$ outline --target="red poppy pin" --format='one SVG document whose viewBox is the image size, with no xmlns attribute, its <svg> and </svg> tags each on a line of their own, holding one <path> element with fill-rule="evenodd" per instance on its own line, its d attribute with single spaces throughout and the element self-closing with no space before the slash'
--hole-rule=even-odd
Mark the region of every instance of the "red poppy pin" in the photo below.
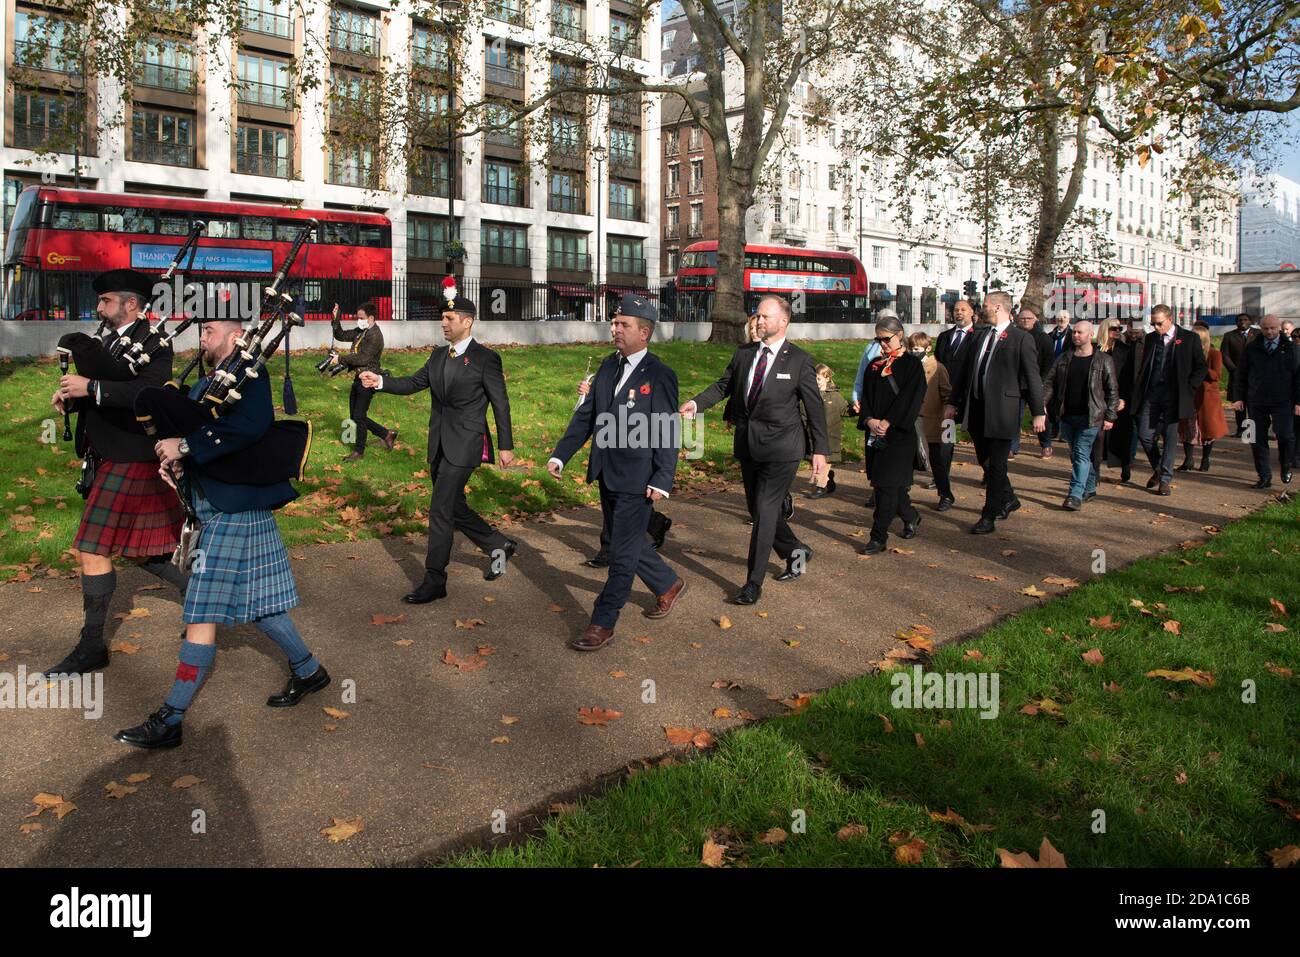
<svg viewBox="0 0 1300 957">
<path fill-rule="evenodd" d="M 639 391 L 641 395 L 649 395 L 651 392 L 651 388 L 649 383 L 645 383 L 640 386 Z"/>
<path fill-rule="evenodd" d="M 470 361 L 468 356 L 463 357 L 463 364 L 467 366 L 469 365 Z"/>
<path fill-rule="evenodd" d="M 1174 346 L 1181 345 L 1181 344 L 1183 340 L 1180 338 L 1176 338 L 1174 342 Z"/>
<path fill-rule="evenodd" d="M 1009 330 L 1004 330 L 998 337 L 998 341 L 1002 341 L 1007 339 L 1009 334 Z"/>
</svg>

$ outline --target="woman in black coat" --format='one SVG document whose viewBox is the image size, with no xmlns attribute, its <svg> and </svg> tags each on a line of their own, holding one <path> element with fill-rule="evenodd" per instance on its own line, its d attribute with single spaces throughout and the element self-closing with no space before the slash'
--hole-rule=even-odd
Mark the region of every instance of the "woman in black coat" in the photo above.
<svg viewBox="0 0 1300 957">
<path fill-rule="evenodd" d="M 1114 345 L 1111 355 L 1116 368 L 1120 402 L 1120 411 L 1113 427 L 1108 434 L 1105 448 L 1107 464 L 1121 469 L 1121 482 L 1129 482 L 1137 443 L 1136 386 L 1143 359 L 1144 337 L 1140 320 L 1131 320 L 1128 332 Z"/>
<path fill-rule="evenodd" d="M 875 332 L 882 356 L 871 362 L 864 375 L 858 427 L 867 433 L 866 463 L 868 478 L 874 490 L 875 508 L 870 541 L 861 553 L 874 555 L 885 551 L 889 527 L 895 517 L 901 517 L 904 523 L 902 537 L 906 539 L 915 537 L 921 517 L 909 499 L 908 490 L 912 483 L 918 444 L 918 418 L 928 385 L 921 360 L 906 351 L 903 326 L 895 318 L 884 318 L 876 323 Z"/>
</svg>

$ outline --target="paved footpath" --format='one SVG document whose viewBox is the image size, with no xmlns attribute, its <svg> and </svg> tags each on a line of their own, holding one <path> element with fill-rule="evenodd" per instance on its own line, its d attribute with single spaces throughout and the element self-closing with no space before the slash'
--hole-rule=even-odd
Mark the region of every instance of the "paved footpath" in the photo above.
<svg viewBox="0 0 1300 957">
<path fill-rule="evenodd" d="M 568 651 L 564 643 L 583 626 L 605 575 L 579 564 L 595 550 L 600 510 L 586 507 L 513 527 L 522 547 L 503 580 L 483 582 L 484 557 L 458 538 L 447 600 L 416 608 L 399 601 L 420 573 L 423 545 L 402 538 L 300 548 L 293 564 L 304 602 L 293 614 L 308 642 L 334 676 L 330 688 L 293 709 L 269 710 L 263 700 L 286 680 L 280 652 L 250 627 L 220 632 L 218 662 L 186 721 L 184 747 L 154 754 L 114 743 L 113 731 L 136 723 L 157 707 L 174 676 L 180 609 L 177 599 L 135 568 L 120 572 L 114 613 L 149 612 L 116 625 L 114 636 L 139 648 L 115 654 L 106 674 L 104 716 L 94 721 L 74 711 L 15 710 L 0 715 L 0 866 L 394 865 L 432 860 L 461 844 L 489 837 L 493 811 L 502 810 L 511 829 L 626 767 L 669 751 L 664 726 L 698 726 L 718 733 L 740 722 L 710 717 L 719 706 L 764 717 L 787 711 L 780 699 L 830 686 L 869 671 L 902 626 L 925 620 L 945 642 L 971 633 L 1039 600 L 1019 594 L 1030 583 L 1055 595 L 1047 575 L 1089 579 L 1094 547 L 1104 547 L 1110 569 L 1193 538 L 1266 502 L 1268 493 L 1252 491 L 1248 449 L 1225 439 L 1209 474 L 1179 473 L 1172 498 L 1114 484 L 1119 472 L 1108 469 L 1099 496 L 1080 513 L 1061 512 L 1069 458 L 1022 455 L 1011 466 L 1024 507 L 990 536 L 969 535 L 983 495 L 968 446 L 957 451 L 957 508 L 934 513 L 935 492 L 915 490 L 924 518 L 918 539 L 890 541 L 906 552 L 858 558 L 870 520 L 862 473 L 839 468 L 837 496 L 796 506 L 796 530 L 816 552 L 806 577 L 786 585 L 768 580 L 761 603 L 747 610 L 722 603 L 743 581 L 748 532 L 741 488 L 675 496 L 664 508 L 675 521 L 664 555 L 691 587 L 669 619 L 653 623 L 640 615 L 652 600 L 638 585 L 610 647 L 591 655 Z M 80 596 L 76 580 L 0 585 L 0 669 L 44 667 L 66 652 L 80 624 Z M 59 821 L 46 811 L 40 831 L 20 832 L 37 792 L 58 794 L 78 807 Z M 334 818 L 362 818 L 365 831 L 335 845 L 319 832 Z M 624 715 L 603 727 L 580 724 L 582 706 L 620 710 Z M 119 799 L 106 798 L 106 785 L 142 772 L 152 775 Z M 446 650 L 470 660 L 479 645 L 495 649 L 466 671 L 442 662 Z M 655 704 L 641 703 L 644 680 L 654 680 Z M 171 787 L 184 774 L 203 779 L 187 790 Z M 373 625 L 374 614 L 405 615 L 398 623 Z M 349 712 L 341 720 L 322 713 L 326 705 Z M 342 701 L 345 683 L 355 688 L 355 703 Z M 739 685 L 726 691 L 710 687 L 718 679 Z M 194 833 L 200 809 L 207 830 Z M 471 631 L 457 623 L 482 618 Z"/>
</svg>

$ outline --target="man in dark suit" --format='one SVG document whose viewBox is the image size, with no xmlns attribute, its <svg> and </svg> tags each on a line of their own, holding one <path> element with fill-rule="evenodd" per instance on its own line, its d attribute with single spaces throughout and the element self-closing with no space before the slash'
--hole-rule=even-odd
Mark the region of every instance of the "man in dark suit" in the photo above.
<svg viewBox="0 0 1300 957">
<path fill-rule="evenodd" d="M 351 342 L 350 350 L 345 354 L 331 353 L 331 366 L 344 368 L 356 374 L 365 371 L 381 373 L 380 365 L 384 346 L 383 334 L 377 326 L 376 306 L 368 302 L 357 307 L 356 314 L 357 327 L 352 330 L 344 330 L 339 320 L 339 305 L 335 303 L 332 316 L 332 331 L 334 340 Z M 379 437 L 389 452 L 394 448 L 397 436 L 397 430 L 389 430 L 368 417 L 368 412 L 374 393 L 363 386 L 359 378 L 354 378 L 349 397 L 349 416 L 356 430 L 354 451 L 345 457 L 344 461 L 356 461 L 364 456 L 368 433 Z"/>
<path fill-rule="evenodd" d="M 1156 494 L 1167 496 L 1171 494 L 1173 462 L 1178 443 L 1179 420 L 1195 417 L 1195 395 L 1207 373 L 1207 362 L 1198 336 L 1175 327 L 1171 308 L 1162 304 L 1152 308 L 1151 323 L 1154 330 L 1144 340 L 1143 361 L 1135 391 L 1138 437 L 1154 472 L 1145 486 Z"/>
<path fill-rule="evenodd" d="M 984 465 L 986 476 L 986 494 L 980 520 L 971 530 L 973 534 L 987 534 L 995 530 L 995 522 L 1021 507 L 1006 473 L 1011 442 L 1020 429 L 1020 401 L 1025 398 L 1032 414 L 1034 432 L 1041 433 L 1046 426 L 1038 352 L 1032 337 L 1012 323 L 1011 295 L 998 289 L 986 296 L 986 310 L 991 324 L 980 329 L 972 347 L 954 376 L 952 393 L 957 405 L 946 408 L 944 417 L 963 422 L 975 444 L 977 456 Z"/>
<path fill-rule="evenodd" d="M 1253 454 L 1258 480 L 1253 487 L 1257 489 L 1270 488 L 1272 475 L 1268 457 L 1270 423 L 1277 436 L 1282 483 L 1291 483 L 1294 442 L 1294 416 L 1300 416 L 1300 350 L 1282 331 L 1282 324 L 1276 315 L 1265 315 L 1260 324 L 1260 334 L 1250 341 L 1242 351 L 1236 376 L 1240 381 L 1234 408 L 1240 414 L 1245 411 L 1254 426 Z"/>
<path fill-rule="evenodd" d="M 1234 402 L 1234 410 L 1238 401 L 1244 401 L 1244 396 L 1239 393 L 1237 378 L 1237 368 L 1243 351 L 1247 344 L 1252 323 L 1250 316 L 1244 312 L 1236 316 L 1236 328 L 1224 334 L 1220 348 L 1223 365 L 1229 375 L 1228 390 L 1228 399 Z M 1236 411 L 1236 435 L 1240 436 L 1246 414 L 1244 406 Z"/>
<path fill-rule="evenodd" d="M 1054 337 L 1043 330 L 1039 318 L 1032 308 L 1022 307 L 1017 315 L 1017 324 L 1033 337 L 1038 352 L 1040 380 L 1046 381 L 1047 376 L 1057 357 Z M 1059 420 L 1053 420 L 1050 408 L 1048 414 L 1048 428 L 1038 435 L 1041 453 L 1044 458 L 1052 456 L 1052 438 L 1059 428 Z M 1010 457 L 1015 457 L 1019 452 L 1021 436 L 1018 432 L 1011 445 Z M 1025 403 L 1023 397 L 1020 404 L 1020 414 L 1023 419 Z"/>
<path fill-rule="evenodd" d="M 446 597 L 446 569 L 451 554 L 453 530 L 459 530 L 493 560 L 484 577 L 490 581 L 501 577 L 518 544 L 487 524 L 466 502 L 464 487 L 479 464 L 495 461 L 485 415 L 490 404 L 494 415 L 502 465 L 508 467 L 514 460 L 509 402 L 499 354 L 473 340 L 472 328 L 476 313 L 474 302 L 455 294 L 455 286 L 445 287 L 450 294 L 442 315 L 442 331 L 449 345 L 435 348 L 426 364 L 411 377 L 384 377 L 369 371 L 359 374 L 363 386 L 390 394 L 407 395 L 429 388 L 432 398 L 429 425 L 427 458 L 433 487 L 428 518 L 429 530 L 424 579 L 418 588 L 402 598 L 407 603 L 422 604 Z"/>
<path fill-rule="evenodd" d="M 954 326 L 940 333 L 936 342 L 934 354 L 938 362 L 945 366 L 950 376 L 964 355 L 964 350 L 971 341 L 975 314 L 974 306 L 967 300 L 960 300 L 953 306 Z"/>
<path fill-rule="evenodd" d="M 776 580 L 787 581 L 800 577 L 812 555 L 811 548 L 797 540 L 781 510 L 804 454 L 806 441 L 800 403 L 806 416 L 813 451 L 812 462 L 814 476 L 826 471 L 829 442 L 823 402 L 816 383 L 815 361 L 809 354 L 786 341 L 791 314 L 789 303 L 781 296 L 769 295 L 759 301 L 756 327 L 761 340 L 738 347 L 721 378 L 680 408 L 683 415 L 695 415 L 726 399 L 724 417 L 734 428 L 734 455 L 740 461 L 749 515 L 754 519 L 747 562 L 748 573 L 745 585 L 729 600 L 734 604 L 751 605 L 759 600 L 771 550 L 788 564 Z"/>
<path fill-rule="evenodd" d="M 598 483 L 603 516 L 610 530 L 609 567 L 606 583 L 596 600 L 589 625 L 569 646 L 578 651 L 597 651 L 612 640 L 618 616 L 627 601 L 635 578 L 640 578 L 656 597 L 656 609 L 643 613 L 654 620 L 668 616 L 687 586 L 645 539 L 652 505 L 671 494 L 680 445 L 680 422 L 677 417 L 678 384 L 675 373 L 647 348 L 658 317 L 654 306 L 643 297 L 628 293 L 623 296 L 610 325 L 616 351 L 601 364 L 586 400 L 580 403 L 546 467 L 558 480 L 566 463 L 590 438 L 592 442 L 586 481 Z"/>
</svg>

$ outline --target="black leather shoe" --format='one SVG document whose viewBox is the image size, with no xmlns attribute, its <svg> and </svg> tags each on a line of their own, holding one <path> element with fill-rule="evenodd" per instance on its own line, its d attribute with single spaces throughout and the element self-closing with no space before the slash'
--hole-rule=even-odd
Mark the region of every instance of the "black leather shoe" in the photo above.
<svg viewBox="0 0 1300 957">
<path fill-rule="evenodd" d="M 918 514 L 916 520 L 910 523 L 904 522 L 902 531 L 900 537 L 903 539 L 911 539 L 916 537 L 918 531 L 918 527 L 923 517 Z"/>
<path fill-rule="evenodd" d="M 94 653 L 86 654 L 77 647 L 57 664 L 43 672 L 46 677 L 53 678 L 60 676 L 73 676 L 106 668 L 110 663 L 110 656 L 107 648 L 101 645 L 98 655 Z"/>
<path fill-rule="evenodd" d="M 1021 503 L 1018 498 L 1014 498 L 1004 506 L 998 515 L 998 519 L 1004 520 L 1008 518 L 1011 513 L 1021 508 Z"/>
<path fill-rule="evenodd" d="M 329 685 L 331 678 L 322 664 L 313 674 L 304 678 L 300 678 L 292 674 L 283 690 L 277 694 L 271 695 L 267 700 L 267 706 L 280 708 L 293 706 L 297 704 L 307 695 L 321 690 Z"/>
<path fill-rule="evenodd" d="M 166 719 L 178 713 L 174 708 L 164 704 L 141 724 L 131 728 L 118 731 L 114 736 L 115 740 L 143 749 L 169 748 L 179 746 L 182 742 L 182 722 L 167 725 Z"/>
<path fill-rule="evenodd" d="M 1292 480 L 1293 475 L 1292 471 L 1288 469 L 1287 471 L 1282 472 L 1281 477 L 1281 481 L 1285 484 L 1290 484 Z"/>
<path fill-rule="evenodd" d="M 987 534 L 995 531 L 996 527 L 995 521 L 990 518 L 982 517 L 971 530 L 971 534 Z"/>
<path fill-rule="evenodd" d="M 865 547 L 861 550 L 859 554 L 864 555 L 872 555 L 881 553 L 885 551 L 887 547 L 886 543 L 872 538 Z"/>
<path fill-rule="evenodd" d="M 822 499 L 829 496 L 829 492 L 826 487 L 816 487 L 807 496 L 808 500 L 814 501 Z"/>
<path fill-rule="evenodd" d="M 1069 495 L 1064 501 L 1062 505 L 1062 510 L 1077 511 L 1081 508 L 1082 500 Z"/>
<path fill-rule="evenodd" d="M 790 494 L 786 494 L 782 504 L 781 517 L 788 521 L 793 516 L 794 510 L 793 499 Z"/>
<path fill-rule="evenodd" d="M 607 554 L 602 551 L 592 558 L 585 561 L 582 564 L 587 567 L 596 568 L 604 568 L 609 566 L 609 560 Z"/>
<path fill-rule="evenodd" d="M 672 519 L 665 516 L 662 525 L 658 534 L 652 535 L 652 547 L 656 550 L 660 550 L 665 542 L 666 536 L 673 523 Z"/>
<path fill-rule="evenodd" d="M 948 497 L 941 497 L 936 505 L 935 510 L 939 512 L 945 512 L 953 507 L 955 503 L 955 499 Z"/>
<path fill-rule="evenodd" d="M 761 596 L 761 587 L 747 583 L 738 593 L 727 600 L 728 603 L 736 605 L 752 605 L 756 603 Z"/>
<path fill-rule="evenodd" d="M 411 604 L 426 604 L 448 596 L 445 586 L 435 587 L 427 577 L 417 589 L 403 597 L 403 602 Z"/>
<path fill-rule="evenodd" d="M 504 552 L 505 560 L 501 565 L 500 570 L 496 570 L 496 554 L 497 550 L 494 549 L 492 553 L 492 563 L 484 576 L 485 581 L 493 581 L 501 577 L 504 573 L 509 561 L 514 555 L 516 551 L 518 543 L 513 540 L 507 539 L 506 544 L 500 551 Z"/>
<path fill-rule="evenodd" d="M 1121 468 L 1121 483 L 1128 483 L 1131 478 L 1131 469 L 1126 466 Z"/>
<path fill-rule="evenodd" d="M 1268 489 L 1272 487 L 1271 479 L 1263 479 L 1261 478 L 1255 483 L 1250 488 L 1258 490 Z"/>
<path fill-rule="evenodd" d="M 800 543 L 796 548 L 790 559 L 788 559 L 785 571 L 775 576 L 775 580 L 781 582 L 794 580 L 803 574 L 803 570 L 795 570 L 796 555 L 801 551 L 803 552 L 803 560 L 804 570 L 813 557 L 813 551 L 807 546 Z"/>
<path fill-rule="evenodd" d="M 1097 493 L 1095 490 L 1090 492 L 1085 492 L 1083 496 L 1081 501 L 1085 503 L 1096 497 Z"/>
</svg>

